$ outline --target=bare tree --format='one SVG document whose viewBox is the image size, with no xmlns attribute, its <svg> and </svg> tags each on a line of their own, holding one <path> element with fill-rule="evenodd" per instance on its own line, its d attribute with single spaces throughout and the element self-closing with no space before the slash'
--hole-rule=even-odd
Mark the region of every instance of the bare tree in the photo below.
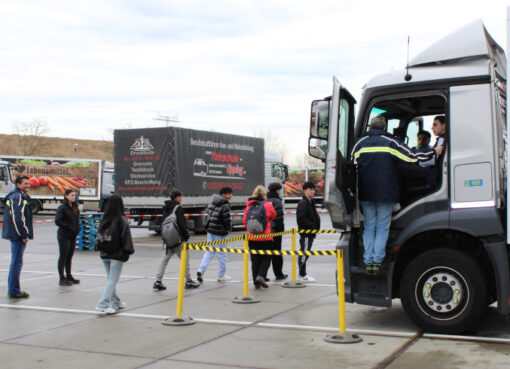
<svg viewBox="0 0 510 369">
<path fill-rule="evenodd" d="M 256 137 L 264 138 L 264 143 L 265 151 L 273 152 L 279 154 L 283 163 L 285 163 L 288 158 L 288 149 L 287 144 L 280 139 L 275 133 L 267 129 L 253 130 L 253 135 Z"/>
<path fill-rule="evenodd" d="M 296 164 L 291 166 L 293 166 L 305 168 L 320 168 L 324 167 L 324 164 L 321 160 L 314 158 L 307 153 L 301 155 L 296 157 L 296 159 L 292 162 Z"/>
<path fill-rule="evenodd" d="M 49 128 L 47 122 L 43 119 L 37 118 L 27 122 L 16 122 L 12 124 L 12 129 L 17 136 L 18 148 L 22 155 L 29 156 L 39 153 L 47 144 L 40 138 L 49 132 Z"/>
</svg>

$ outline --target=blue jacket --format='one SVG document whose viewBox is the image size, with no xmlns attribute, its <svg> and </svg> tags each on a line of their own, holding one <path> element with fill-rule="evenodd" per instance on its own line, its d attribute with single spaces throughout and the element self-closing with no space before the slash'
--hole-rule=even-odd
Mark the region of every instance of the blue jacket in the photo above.
<svg viewBox="0 0 510 369">
<path fill-rule="evenodd" d="M 354 146 L 352 151 L 351 158 L 357 166 L 358 172 L 358 197 L 360 201 L 382 202 L 397 203 L 400 199 L 399 177 L 397 163 L 401 162 L 413 164 L 418 162 L 418 160 L 429 160 L 433 155 L 434 151 L 431 148 L 428 152 L 422 153 L 415 153 L 403 143 L 397 140 L 394 136 L 387 132 L 373 129 L 368 131 L 366 135 L 359 139 Z"/>
<path fill-rule="evenodd" d="M 12 241 L 20 241 L 27 238 L 33 239 L 32 214 L 30 204 L 30 197 L 17 188 L 16 188 L 8 194 L 4 199 L 5 206 L 2 230 L 2 238 L 11 240 Z"/>
</svg>

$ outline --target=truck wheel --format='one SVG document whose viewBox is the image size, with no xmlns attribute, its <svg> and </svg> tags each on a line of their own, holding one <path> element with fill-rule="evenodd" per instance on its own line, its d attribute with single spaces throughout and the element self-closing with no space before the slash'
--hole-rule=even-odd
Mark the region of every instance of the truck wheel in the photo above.
<svg viewBox="0 0 510 369">
<path fill-rule="evenodd" d="M 31 211 L 33 215 L 39 214 L 37 213 L 42 209 L 42 205 L 39 200 L 31 200 L 30 203 Z"/>
<path fill-rule="evenodd" d="M 407 314 L 416 325 L 426 331 L 449 334 L 457 334 L 462 333 L 474 327 L 483 314 L 487 302 L 486 285 L 483 272 L 479 266 L 472 257 L 458 251 L 450 249 L 437 249 L 425 253 L 419 256 L 409 264 L 402 275 L 400 289 L 402 305 Z"/>
</svg>

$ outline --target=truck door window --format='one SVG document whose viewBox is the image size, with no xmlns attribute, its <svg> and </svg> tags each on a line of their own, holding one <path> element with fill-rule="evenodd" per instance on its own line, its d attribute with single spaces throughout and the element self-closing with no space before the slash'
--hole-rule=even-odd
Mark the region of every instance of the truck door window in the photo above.
<svg viewBox="0 0 510 369">
<path fill-rule="evenodd" d="M 411 121 L 408 125 L 406 135 L 407 139 L 407 143 L 409 147 L 414 148 L 412 147 L 417 147 L 417 135 L 420 129 L 418 121 Z"/>
<path fill-rule="evenodd" d="M 348 101 L 344 99 L 341 99 L 339 107 L 339 112 L 338 135 L 338 149 L 344 158 L 348 155 L 348 145 L 349 129 L 349 125 L 350 107 Z"/>
</svg>

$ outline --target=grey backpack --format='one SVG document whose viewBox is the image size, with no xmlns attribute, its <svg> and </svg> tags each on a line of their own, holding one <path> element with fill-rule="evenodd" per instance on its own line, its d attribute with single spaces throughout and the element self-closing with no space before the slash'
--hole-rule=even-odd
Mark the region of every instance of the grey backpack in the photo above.
<svg viewBox="0 0 510 369">
<path fill-rule="evenodd" d="M 175 213 L 178 207 L 178 205 L 174 207 L 174 208 L 171 214 L 164 219 L 162 224 L 161 231 L 162 236 L 163 240 L 168 248 L 173 248 L 178 246 L 182 242 L 181 237 L 179 230 Z"/>
</svg>

